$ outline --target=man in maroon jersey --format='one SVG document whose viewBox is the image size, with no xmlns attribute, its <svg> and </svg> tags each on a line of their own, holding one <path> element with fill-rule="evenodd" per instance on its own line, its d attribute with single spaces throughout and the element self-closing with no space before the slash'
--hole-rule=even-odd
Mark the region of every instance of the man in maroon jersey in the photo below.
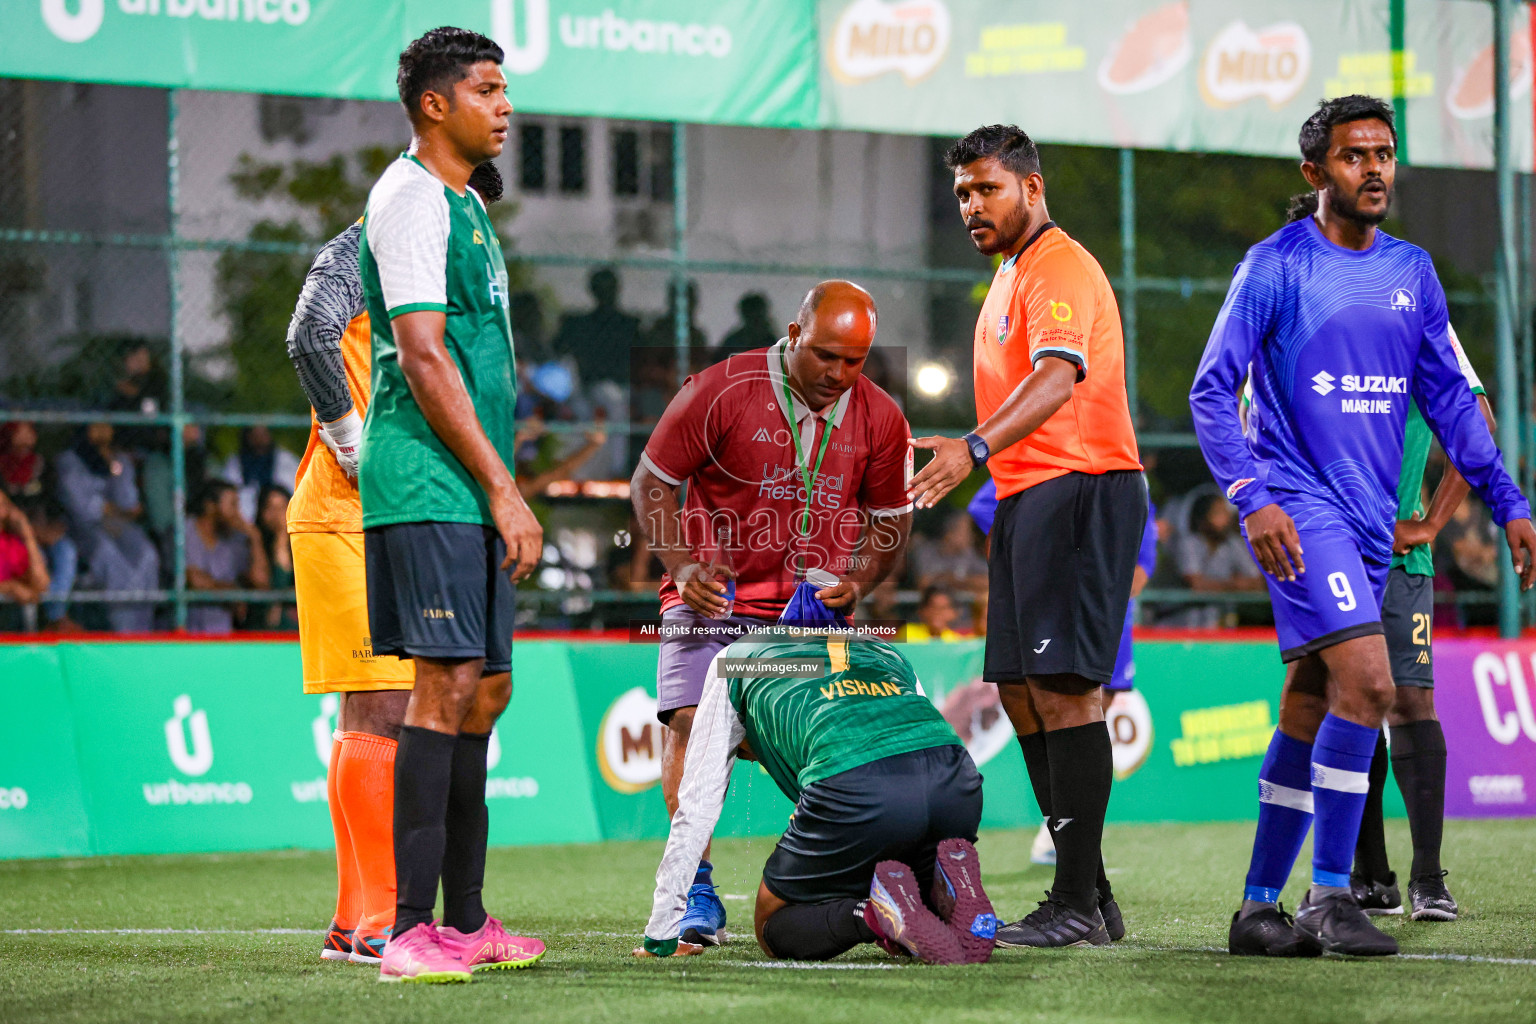
<svg viewBox="0 0 1536 1024">
<path fill-rule="evenodd" d="M 908 541 L 912 507 L 904 491 L 911 474 L 910 429 L 896 401 L 861 374 L 878 326 L 874 301 L 864 288 L 834 279 L 811 288 L 786 336 L 773 346 L 737 354 L 690 377 L 664 413 L 647 444 L 630 486 L 636 515 L 666 573 L 661 583 L 662 631 L 658 671 L 658 716 L 664 725 L 662 787 L 669 814 L 675 811 L 689 732 L 711 658 L 746 632 L 775 623 L 803 574 L 816 569 L 839 578 L 816 595 L 829 607 L 846 613 L 895 566 Z M 706 848 L 683 922 L 682 939 L 700 945 L 717 944 L 726 913 L 713 891 Z M 686 499 L 679 508 L 678 490 L 687 482 Z"/>
</svg>

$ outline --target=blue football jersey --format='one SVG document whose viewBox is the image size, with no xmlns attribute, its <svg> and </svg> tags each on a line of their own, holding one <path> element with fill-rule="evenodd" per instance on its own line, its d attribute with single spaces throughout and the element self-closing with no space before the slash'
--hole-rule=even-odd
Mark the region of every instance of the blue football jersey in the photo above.
<svg viewBox="0 0 1536 1024">
<path fill-rule="evenodd" d="M 1243 516 L 1275 502 L 1303 528 L 1344 530 L 1355 537 L 1363 558 L 1390 562 L 1406 417 L 1414 400 L 1451 459 L 1502 524 L 1531 515 L 1529 505 L 1508 473 L 1462 372 L 1448 332 L 1446 299 L 1427 252 L 1378 230 L 1370 248 L 1358 252 L 1332 244 L 1309 217 L 1290 224 L 1250 249 L 1237 270 L 1196 374 L 1190 397 L 1195 429 L 1210 470 Z M 1239 391 L 1251 373 L 1252 401 L 1245 437 L 1238 415 Z"/>
</svg>

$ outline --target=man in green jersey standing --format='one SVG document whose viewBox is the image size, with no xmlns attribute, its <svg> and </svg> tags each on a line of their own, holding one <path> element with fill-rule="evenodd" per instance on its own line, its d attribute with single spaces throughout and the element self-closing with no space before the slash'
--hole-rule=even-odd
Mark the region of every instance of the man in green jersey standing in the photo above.
<svg viewBox="0 0 1536 1024">
<path fill-rule="evenodd" d="M 472 970 L 525 966 L 543 955 L 543 943 L 510 935 L 481 906 L 487 840 L 486 781 L 488 744 L 494 723 L 509 702 L 514 580 L 531 572 L 541 552 L 542 529 L 520 496 L 513 479 L 515 376 L 505 265 L 496 235 L 479 196 L 466 185 L 473 169 L 502 152 L 511 113 L 498 45 L 483 36 L 457 28 L 438 28 L 413 41 L 400 56 L 397 84 L 413 130 L 412 148 L 386 170 L 369 194 L 359 257 L 372 333 L 371 398 L 364 427 L 359 479 L 373 654 L 414 659 L 415 683 L 399 736 L 395 770 L 394 826 L 397 902 L 394 928 L 382 955 L 381 981 L 468 981 Z M 442 926 L 432 924 L 439 881 L 443 892 Z"/>
<path fill-rule="evenodd" d="M 786 959 L 826 960 L 867 941 L 929 963 L 984 962 L 991 954 L 997 922 L 983 888 L 974 845 L 982 807 L 981 777 L 958 737 L 923 693 L 911 667 L 893 647 L 879 641 L 794 631 L 756 634 L 733 643 L 712 660 L 694 720 L 675 812 L 661 864 L 641 957 L 697 953 L 702 947 L 679 943 L 679 928 L 700 854 L 718 822 L 736 756 L 757 760 L 796 807 L 789 826 L 764 867 L 755 913 L 756 935 L 765 954 Z"/>
<path fill-rule="evenodd" d="M 1449 462 L 1426 512 L 1422 500 L 1422 482 L 1432 441 L 1431 432 L 1416 404 L 1411 404 L 1406 425 L 1392 561 L 1382 606 L 1382 620 L 1396 692 L 1386 722 L 1390 735 L 1390 763 L 1407 809 L 1413 848 L 1409 888 L 1412 920 L 1455 921 L 1459 908 L 1446 887 L 1440 857 L 1444 815 L 1447 744 L 1433 702 L 1433 656 L 1431 644 L 1434 568 L 1431 543 L 1469 493 L 1469 485 Z M 1370 784 L 1360 830 L 1351 880 L 1353 896 L 1367 914 L 1402 914 L 1403 903 L 1395 874 L 1389 868 L 1382 818 L 1382 798 L 1388 763 L 1387 736 L 1379 736 L 1369 775 Z M 1461 368 L 1492 429 L 1493 416 L 1480 381 L 1452 329 L 1449 334 Z"/>
</svg>

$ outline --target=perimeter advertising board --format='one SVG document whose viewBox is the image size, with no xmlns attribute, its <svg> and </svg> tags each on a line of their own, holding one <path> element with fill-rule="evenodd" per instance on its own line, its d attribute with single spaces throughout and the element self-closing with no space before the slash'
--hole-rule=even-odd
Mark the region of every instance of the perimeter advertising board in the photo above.
<svg viewBox="0 0 1536 1024">
<path fill-rule="evenodd" d="M 0 646 L 0 690 L 8 714 L 0 717 L 0 858 L 329 846 L 331 840 L 324 777 L 337 703 L 334 697 L 300 695 L 297 646 L 289 643 L 76 643 Z M 514 646 L 514 698 L 492 744 L 488 797 L 492 844 L 558 843 L 660 837 L 668 823 L 659 788 L 662 731 L 655 719 L 655 646 L 641 644 L 522 641 Z M 1273 643 L 1149 641 L 1138 644 L 1138 692 L 1118 698 L 1109 715 L 1117 775 L 1109 816 L 1116 821 L 1248 820 L 1254 815 L 1256 770 L 1273 730 L 1282 671 Z M 1446 809 L 1454 817 L 1536 815 L 1536 640 L 1436 640 L 1438 704 L 1450 751 Z M 992 685 L 980 682 L 981 641 L 903 645 L 927 692 L 964 740 L 985 777 L 984 827 L 1032 826 L 1038 819 L 1018 750 Z M 756 764 L 738 764 L 720 834 L 770 836 L 782 831 L 792 807 Z M 1387 786 L 1388 814 L 1401 814 L 1401 799 Z"/>
</svg>

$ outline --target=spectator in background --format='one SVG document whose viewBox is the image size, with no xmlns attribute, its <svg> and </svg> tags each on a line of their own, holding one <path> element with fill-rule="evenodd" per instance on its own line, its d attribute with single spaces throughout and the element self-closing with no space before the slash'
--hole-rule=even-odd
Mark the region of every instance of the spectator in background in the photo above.
<svg viewBox="0 0 1536 1024">
<path fill-rule="evenodd" d="M 38 435 L 34 425 L 27 421 L 13 421 L 0 426 L 0 486 L 9 497 L 18 501 L 39 498 L 43 492 L 44 458 L 36 451 Z"/>
<path fill-rule="evenodd" d="M 587 313 L 565 315 L 552 343 L 555 356 L 574 358 L 580 379 L 586 386 L 603 380 L 622 385 L 628 384 L 631 353 L 641 343 L 640 319 L 619 309 L 619 279 L 613 269 L 605 267 L 592 272 L 587 283 L 595 306 Z"/>
<path fill-rule="evenodd" d="M 26 515 L 4 493 L 0 493 L 0 595 L 9 601 L 22 605 L 32 605 L 42 599 L 50 584 L 45 556 Z M 7 613 L 14 612 L 13 608 L 6 608 Z"/>
<path fill-rule="evenodd" d="M 554 357 L 545 335 L 544 318 L 538 294 L 531 291 L 521 291 L 511 295 L 509 313 L 514 341 L 514 353 L 519 367 L 532 367 L 549 361 Z"/>
<path fill-rule="evenodd" d="M 715 362 L 731 355 L 774 345 L 781 335 L 772 322 L 767 297 L 758 291 L 744 294 L 739 300 L 737 306 L 741 322 L 722 341 L 715 353 Z"/>
<path fill-rule="evenodd" d="M 598 427 L 585 432 L 583 446 L 557 461 L 541 452 L 539 441 L 547 429 L 542 418 L 536 414 L 520 423 L 516 436 L 516 449 L 517 453 L 515 481 L 527 500 L 532 501 L 553 483 L 573 478 L 577 471 L 607 443 L 607 434 L 602 428 L 600 417 Z"/>
<path fill-rule="evenodd" d="M 949 594 L 938 586 L 928 586 L 923 590 L 917 610 L 918 622 L 907 625 L 906 637 L 909 642 L 920 642 L 932 640 L 942 640 L 946 641 L 960 639 L 960 635 L 953 628 L 959 614 Z"/>
<path fill-rule="evenodd" d="M 1218 492 L 1203 493 L 1191 504 L 1189 515 L 1190 532 L 1179 541 L 1178 566 L 1187 586 L 1197 593 L 1225 593 L 1262 590 L 1264 585 L 1245 543 L 1237 533 L 1235 509 Z M 1212 628 L 1223 625 L 1223 619 L 1234 612 L 1232 605 L 1211 604 L 1189 606 L 1175 624 L 1190 628 Z"/>
<path fill-rule="evenodd" d="M 648 357 L 667 364 L 675 374 L 677 337 L 677 289 L 669 284 L 666 293 L 666 312 L 653 323 L 645 335 L 644 342 Z M 688 367 L 690 372 L 695 372 L 710 363 L 706 335 L 698 326 L 699 296 L 697 283 L 690 280 L 687 284 L 688 315 L 687 320 L 688 348 L 689 352 Z"/>
<path fill-rule="evenodd" d="M 293 560 L 287 525 L 287 513 L 291 495 L 284 489 L 275 485 L 267 485 L 259 495 L 256 525 L 269 568 L 269 587 L 274 590 L 291 590 L 294 586 Z M 296 631 L 298 627 L 296 609 L 294 603 L 278 601 L 264 607 L 259 622 L 253 623 L 257 628 L 274 631 Z"/>
<path fill-rule="evenodd" d="M 610 423 L 627 420 L 632 363 L 642 342 L 640 319 L 619 309 L 619 278 L 611 268 L 600 268 L 589 276 L 589 289 L 595 305 L 588 313 L 564 316 L 551 346 L 557 358 L 574 360 L 581 389 L 581 413 L 595 418 L 599 409 Z M 638 456 L 631 460 L 627 437 L 622 434 L 612 437 L 603 451 L 587 463 L 587 474 L 594 478 L 613 479 L 627 476 Z"/>
<path fill-rule="evenodd" d="M 137 522 L 143 511 L 133 461 L 116 448 L 113 425 L 100 422 L 86 426 L 74 446 L 57 457 L 56 466 L 59 498 L 69 517 L 72 537 L 95 585 L 109 591 L 147 591 L 159 588 L 160 557 L 157 548 Z M 153 627 L 153 602 L 117 602 L 106 605 L 109 625 L 114 632 L 147 632 Z"/>
<path fill-rule="evenodd" d="M 240 511 L 247 523 L 254 522 L 257 514 L 257 500 L 262 488 L 273 485 L 279 486 L 291 494 L 294 488 L 300 459 L 291 452 L 277 445 L 269 428 L 259 425 L 243 428 L 239 450 L 226 461 L 221 476 L 237 488 Z"/>
<path fill-rule="evenodd" d="M 936 586 L 973 593 L 985 592 L 988 581 L 987 562 L 977 549 L 975 528 L 968 512 L 956 511 L 946 520 L 943 534 L 936 540 L 923 539 L 912 545 L 911 564 L 915 585 L 923 591 Z"/>
<path fill-rule="evenodd" d="M 270 581 L 268 564 L 261 537 L 254 525 L 241 514 L 239 494 L 235 486 L 223 480 L 213 480 L 205 483 L 189 505 L 185 531 L 186 579 L 189 590 L 204 592 L 267 588 Z M 191 633 L 228 634 L 233 630 L 236 612 L 242 605 L 197 602 L 188 608 L 187 627 Z"/>
<path fill-rule="evenodd" d="M 45 631 L 64 633 L 82 632 L 83 627 L 69 616 L 69 599 L 75 585 L 79 569 L 78 547 L 69 536 L 65 510 L 54 499 L 39 499 L 31 502 L 29 516 L 35 536 L 45 555 L 50 581 L 49 587 L 41 599 L 42 625 Z"/>
<path fill-rule="evenodd" d="M 168 400 L 169 382 L 166 373 L 156 365 L 150 343 L 142 339 L 130 338 L 122 342 L 114 375 L 106 393 L 97 404 L 110 411 L 152 415 L 161 412 Z M 121 448 L 138 453 L 153 449 L 160 429 L 148 426 L 124 426 L 118 431 L 117 442 Z"/>
<path fill-rule="evenodd" d="M 173 532 L 181 521 L 181 510 L 186 500 L 179 504 L 174 499 L 174 479 L 170 449 L 170 437 L 168 428 L 157 428 L 157 438 L 151 449 L 141 459 L 141 488 L 145 512 L 145 524 L 160 542 L 163 561 L 167 559 Z M 208 477 L 209 456 L 202 427 L 197 423 L 184 424 L 183 433 L 185 494 L 189 497 L 197 492 Z"/>
</svg>

